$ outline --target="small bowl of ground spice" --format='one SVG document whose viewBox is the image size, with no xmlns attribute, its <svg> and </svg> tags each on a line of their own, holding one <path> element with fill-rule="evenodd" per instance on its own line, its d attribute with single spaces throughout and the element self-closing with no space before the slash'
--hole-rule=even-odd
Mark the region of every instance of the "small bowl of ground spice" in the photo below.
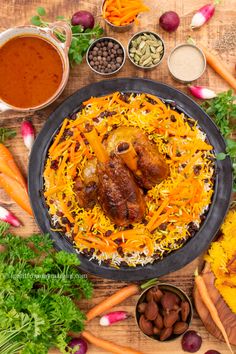
<svg viewBox="0 0 236 354">
<path fill-rule="evenodd" d="M 128 56 L 130 60 L 136 67 L 144 69 L 151 69 L 159 65 L 164 57 L 165 49 L 164 41 L 162 39 L 159 35 L 153 32 L 147 31 L 137 32 L 134 36 L 132 36 L 128 44 L 127 53 L 128 51 Z"/>
<path fill-rule="evenodd" d="M 206 68 L 206 59 L 204 54 L 200 48 L 192 44 L 185 43 L 176 46 L 171 52 L 168 58 L 168 67 L 171 74 L 174 79 L 183 83 L 190 83 L 200 78 L 203 74 Z"/>
<path fill-rule="evenodd" d="M 117 40 L 111 37 L 105 37 L 98 39 L 92 43 L 87 52 L 86 57 L 87 63 L 91 69 L 96 73 L 102 75 L 109 75 L 117 73 L 123 66 L 125 62 L 126 56 L 125 50 L 122 44 Z"/>
</svg>

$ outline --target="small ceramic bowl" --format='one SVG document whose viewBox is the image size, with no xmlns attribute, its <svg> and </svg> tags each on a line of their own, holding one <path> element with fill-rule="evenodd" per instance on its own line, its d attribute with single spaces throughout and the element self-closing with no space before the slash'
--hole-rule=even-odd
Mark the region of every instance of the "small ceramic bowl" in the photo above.
<svg viewBox="0 0 236 354">
<path fill-rule="evenodd" d="M 167 61 L 169 70 L 173 78 L 178 81 L 184 83 L 190 83 L 198 79 L 202 76 L 206 69 L 206 59 L 205 55 L 201 49 L 195 45 L 187 43 L 182 43 L 184 44 L 177 45 L 171 52 L 169 56 Z"/>
<path fill-rule="evenodd" d="M 133 27 L 134 23 L 134 21 L 126 25 L 121 26 L 115 25 L 109 21 L 105 18 L 103 16 L 103 11 L 104 5 L 107 0 L 103 0 L 101 8 L 101 12 L 103 20 L 109 25 L 112 29 L 113 30 L 117 32 L 125 32 L 129 30 Z"/>
<path fill-rule="evenodd" d="M 127 50 L 128 56 L 130 60 L 136 67 L 147 70 L 152 69 L 158 66 L 162 61 L 164 57 L 165 53 L 165 44 L 162 38 L 157 33 L 149 31 L 140 31 L 132 36 L 129 41 L 128 43 Z M 150 66 L 146 66 L 140 65 L 135 62 L 131 52 L 130 51 L 132 46 L 132 42 L 143 35 L 145 35 L 145 34 L 154 36 L 157 40 L 161 41 L 163 49 L 160 59 L 157 63 L 153 64 Z M 154 54 L 158 54 L 156 53 L 151 53 Z"/>
<path fill-rule="evenodd" d="M 124 65 L 126 58 L 126 54 L 125 49 L 121 42 L 120 43 L 117 39 L 110 37 L 103 37 L 94 41 L 90 46 L 86 54 L 86 59 L 87 63 L 91 70 L 97 74 L 105 76 L 113 75 L 117 73 L 121 70 Z M 111 71 L 107 72 L 100 72 L 98 68 L 94 68 L 90 63 L 91 62 L 90 57 L 90 56 L 93 52 L 93 50 L 97 45 L 98 44 L 104 42 L 104 41 L 111 42 L 112 42 L 115 47 L 115 45 L 119 45 L 118 49 L 122 50 L 122 53 L 119 54 L 120 58 L 122 58 L 122 62 L 119 62 L 119 67 Z M 107 49 L 108 57 L 112 54 L 110 51 L 115 48 L 110 48 L 112 49 Z M 108 64 L 112 64 L 112 62 L 108 62 Z"/>
<path fill-rule="evenodd" d="M 23 112 L 34 111 L 41 109 L 47 106 L 57 99 L 64 89 L 67 83 L 69 76 L 69 68 L 68 51 L 71 43 L 72 35 L 71 30 L 69 25 L 63 21 L 58 21 L 51 24 L 46 28 L 42 28 L 35 26 L 31 25 L 14 27 L 0 33 L 0 46 L 4 45 L 8 41 L 13 38 L 19 36 L 36 36 L 45 40 L 53 46 L 58 52 L 62 60 L 63 66 L 63 74 L 61 82 L 57 90 L 48 100 L 37 106 L 33 107 L 22 108 L 13 106 L 7 103 L 0 99 L 0 112 L 11 110 Z M 54 31 L 56 29 L 60 29 L 64 32 L 67 40 L 63 43 L 55 36 Z"/>
<path fill-rule="evenodd" d="M 178 338 L 184 334 L 188 329 L 192 320 L 193 310 L 191 302 L 189 298 L 184 291 L 177 287 L 173 285 L 165 283 L 160 283 L 155 286 L 151 286 L 142 293 L 136 305 L 135 313 L 136 319 L 137 324 L 139 328 L 145 336 L 154 340 L 159 341 L 165 342 L 174 340 Z M 150 296 L 150 289 L 156 290 L 157 288 L 162 292 L 157 296 L 158 300 L 154 298 L 155 303 L 157 303 L 158 311 L 162 318 L 162 327 L 161 325 L 157 325 L 157 316 L 154 323 L 154 319 L 151 322 L 153 326 L 153 331 L 155 331 L 154 328 L 160 332 L 157 333 L 151 331 L 148 335 L 148 327 L 145 334 L 144 329 L 140 327 L 145 326 L 146 317 L 149 314 L 146 312 L 140 312 L 141 308 L 148 302 L 147 296 Z M 174 305 L 176 308 L 172 310 L 164 309 L 160 301 L 161 297 L 166 293 L 169 294 L 169 293 L 173 294 L 179 298 L 178 304 Z M 172 326 L 168 337 L 164 340 L 160 338 L 163 334 L 162 330 L 165 330 L 165 326 L 163 324 L 167 321 L 167 317 L 163 320 L 167 313 L 172 315 L 173 312 L 176 312 L 176 316 L 178 316 L 178 318 Z M 182 318 L 182 314 L 181 305 L 183 301 L 188 308 L 186 319 L 184 322 Z M 168 299 L 165 297 L 165 304 L 168 304 Z M 141 316 L 145 317 L 144 321 L 141 320 Z M 174 329 L 177 332 L 182 332 L 180 333 L 174 333 Z M 158 326 L 163 328 L 161 329 L 157 328 Z M 143 305 L 140 308 L 140 304 L 145 304 Z M 178 326 L 174 327 L 176 323 Z M 169 303 L 171 299 L 169 297 Z M 168 321 L 172 319 L 169 318 Z M 185 325 L 182 324 L 185 323 Z"/>
</svg>

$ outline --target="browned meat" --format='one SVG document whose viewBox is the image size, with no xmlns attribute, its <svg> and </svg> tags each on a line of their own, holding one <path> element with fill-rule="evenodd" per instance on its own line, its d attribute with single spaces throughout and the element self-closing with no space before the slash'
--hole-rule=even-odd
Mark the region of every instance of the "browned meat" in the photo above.
<svg viewBox="0 0 236 354">
<path fill-rule="evenodd" d="M 131 157 L 134 158 L 134 153 L 138 154 L 137 155 L 137 166 L 130 164 L 126 164 L 132 171 L 141 187 L 146 189 L 150 189 L 154 186 L 159 183 L 163 180 L 168 177 L 169 173 L 169 168 L 167 164 L 163 155 L 161 155 L 156 144 L 148 139 L 144 132 L 140 129 L 135 127 L 128 127 L 122 126 L 110 132 L 107 140 L 105 144 L 109 153 L 113 151 L 117 151 L 117 147 L 118 147 L 120 143 L 124 144 L 126 143 L 133 146 L 134 151 Z"/>
<path fill-rule="evenodd" d="M 145 203 L 143 193 L 136 183 L 132 174 L 119 157 L 114 156 L 104 163 L 98 162 L 97 166 L 98 186 L 98 200 L 107 216 L 116 224 L 120 226 L 124 226 L 130 223 L 141 221 L 145 211 Z"/>
<path fill-rule="evenodd" d="M 97 186 L 96 182 L 92 181 L 90 181 L 86 186 L 78 176 L 75 181 L 74 188 L 75 193 L 76 193 L 78 204 L 81 208 L 88 209 L 89 209 L 93 208 L 97 201 Z"/>
<path fill-rule="evenodd" d="M 146 135 L 142 134 L 137 140 L 134 140 L 133 145 L 136 152 L 138 156 L 137 161 L 138 170 L 141 170 L 141 175 L 136 175 L 137 180 L 140 186 L 146 189 L 150 189 L 157 184 L 168 177 L 169 173 L 169 168 L 164 158 L 160 153 L 157 146 L 152 142 L 148 139 Z"/>
</svg>

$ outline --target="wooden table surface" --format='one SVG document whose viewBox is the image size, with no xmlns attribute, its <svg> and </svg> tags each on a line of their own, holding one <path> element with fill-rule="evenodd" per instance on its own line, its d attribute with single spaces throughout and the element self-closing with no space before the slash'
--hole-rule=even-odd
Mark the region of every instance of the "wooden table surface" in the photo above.
<svg viewBox="0 0 236 354">
<path fill-rule="evenodd" d="M 130 36 L 135 32 L 145 29 L 157 31 L 166 42 L 166 57 L 160 66 L 151 71 L 138 70 L 127 60 L 122 70 L 117 77 L 143 77 L 167 83 L 186 92 L 186 86 L 176 82 L 169 75 L 166 59 L 171 49 L 176 45 L 186 41 L 189 34 L 198 41 L 200 41 L 209 48 L 214 48 L 217 40 L 231 27 L 232 23 L 236 23 L 236 0 L 224 0 L 219 6 L 213 19 L 199 31 L 191 32 L 189 28 L 190 21 L 194 11 L 210 1 L 202 0 L 145 0 L 151 8 L 151 12 L 142 16 L 140 24 L 124 34 L 114 32 L 105 25 L 105 33 L 120 39 L 125 46 Z M 39 6 L 43 6 L 47 11 L 49 19 L 53 21 L 59 15 L 69 16 L 79 9 L 88 10 L 97 15 L 96 20 L 102 22 L 100 15 L 101 0 L 0 0 L 0 30 L 19 25 L 28 24 L 30 19 L 35 13 L 35 9 Z M 68 96 L 89 83 L 100 81 L 102 77 L 91 72 L 84 60 L 81 65 L 77 65 L 71 70 L 68 84 L 60 98 L 47 108 L 37 112 L 28 114 L 13 112 L 0 114 L 0 126 L 14 128 L 17 132 L 17 136 L 11 144 L 11 150 L 22 170 L 27 174 L 28 154 L 20 136 L 20 125 L 23 119 L 27 117 L 31 118 L 38 133 L 51 112 Z M 120 344 L 133 347 L 147 354 L 161 353 L 165 354 L 182 353 L 180 340 L 168 343 L 161 343 L 146 339 L 137 328 L 134 317 L 108 328 L 100 327 L 96 318 L 88 327 L 93 333 Z M 200 257 L 190 264 L 178 271 L 161 278 L 180 287 L 192 297 L 193 273 L 197 266 L 201 264 L 202 259 Z M 39 231 L 36 222 L 23 211 L 1 190 L 0 195 L 0 204 L 10 209 L 21 219 L 23 226 L 13 232 L 26 236 Z M 94 296 L 91 302 L 81 302 L 81 307 L 87 309 L 126 284 L 121 282 L 111 281 L 88 275 L 94 284 Z M 210 349 L 218 350 L 222 354 L 228 353 L 227 346 L 213 337 L 206 331 L 195 311 L 191 328 L 199 332 L 203 339 L 203 344 L 198 353 L 203 354 Z M 172 34 L 165 33 L 158 25 L 158 18 L 166 10 L 176 11 L 181 16 L 181 24 L 177 31 Z M 208 67 L 205 73 L 196 84 L 205 85 L 218 92 L 228 89 L 228 85 Z M 234 71 L 236 60 L 236 50 L 218 52 L 218 56 L 222 59 L 230 71 Z M 134 313 L 135 296 L 116 308 L 121 309 Z M 90 346 L 88 352 L 92 354 L 106 354 L 103 350 Z"/>
</svg>

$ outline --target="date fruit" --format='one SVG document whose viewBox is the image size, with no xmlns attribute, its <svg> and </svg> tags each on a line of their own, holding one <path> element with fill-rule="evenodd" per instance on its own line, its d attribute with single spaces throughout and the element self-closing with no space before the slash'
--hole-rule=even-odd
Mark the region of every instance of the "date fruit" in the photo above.
<svg viewBox="0 0 236 354">
<path fill-rule="evenodd" d="M 177 335 L 184 333 L 188 328 L 188 324 L 185 322 L 176 322 L 174 325 L 173 332 L 175 334 L 179 334 Z"/>
<path fill-rule="evenodd" d="M 146 319 L 144 315 L 141 315 L 139 322 L 140 329 L 144 332 L 143 333 L 149 336 L 153 335 L 153 326 L 152 322 Z"/>
<path fill-rule="evenodd" d="M 157 316 L 159 309 L 158 311 L 158 306 L 155 301 L 152 301 L 148 302 L 146 307 L 145 310 L 145 316 L 148 320 L 153 321 Z"/>
<path fill-rule="evenodd" d="M 185 301 L 181 303 L 181 313 L 182 321 L 185 322 L 186 322 L 187 319 L 190 312 L 190 307 L 188 302 L 186 301 Z"/>
<path fill-rule="evenodd" d="M 173 329 L 171 328 L 165 328 L 161 330 L 160 335 L 160 340 L 163 341 L 167 339 L 171 336 Z"/>
<path fill-rule="evenodd" d="M 163 319 L 164 327 L 166 327 L 167 328 L 172 327 L 179 318 L 178 312 L 176 311 L 172 311 L 170 312 L 164 316 L 164 321 Z"/>
</svg>

